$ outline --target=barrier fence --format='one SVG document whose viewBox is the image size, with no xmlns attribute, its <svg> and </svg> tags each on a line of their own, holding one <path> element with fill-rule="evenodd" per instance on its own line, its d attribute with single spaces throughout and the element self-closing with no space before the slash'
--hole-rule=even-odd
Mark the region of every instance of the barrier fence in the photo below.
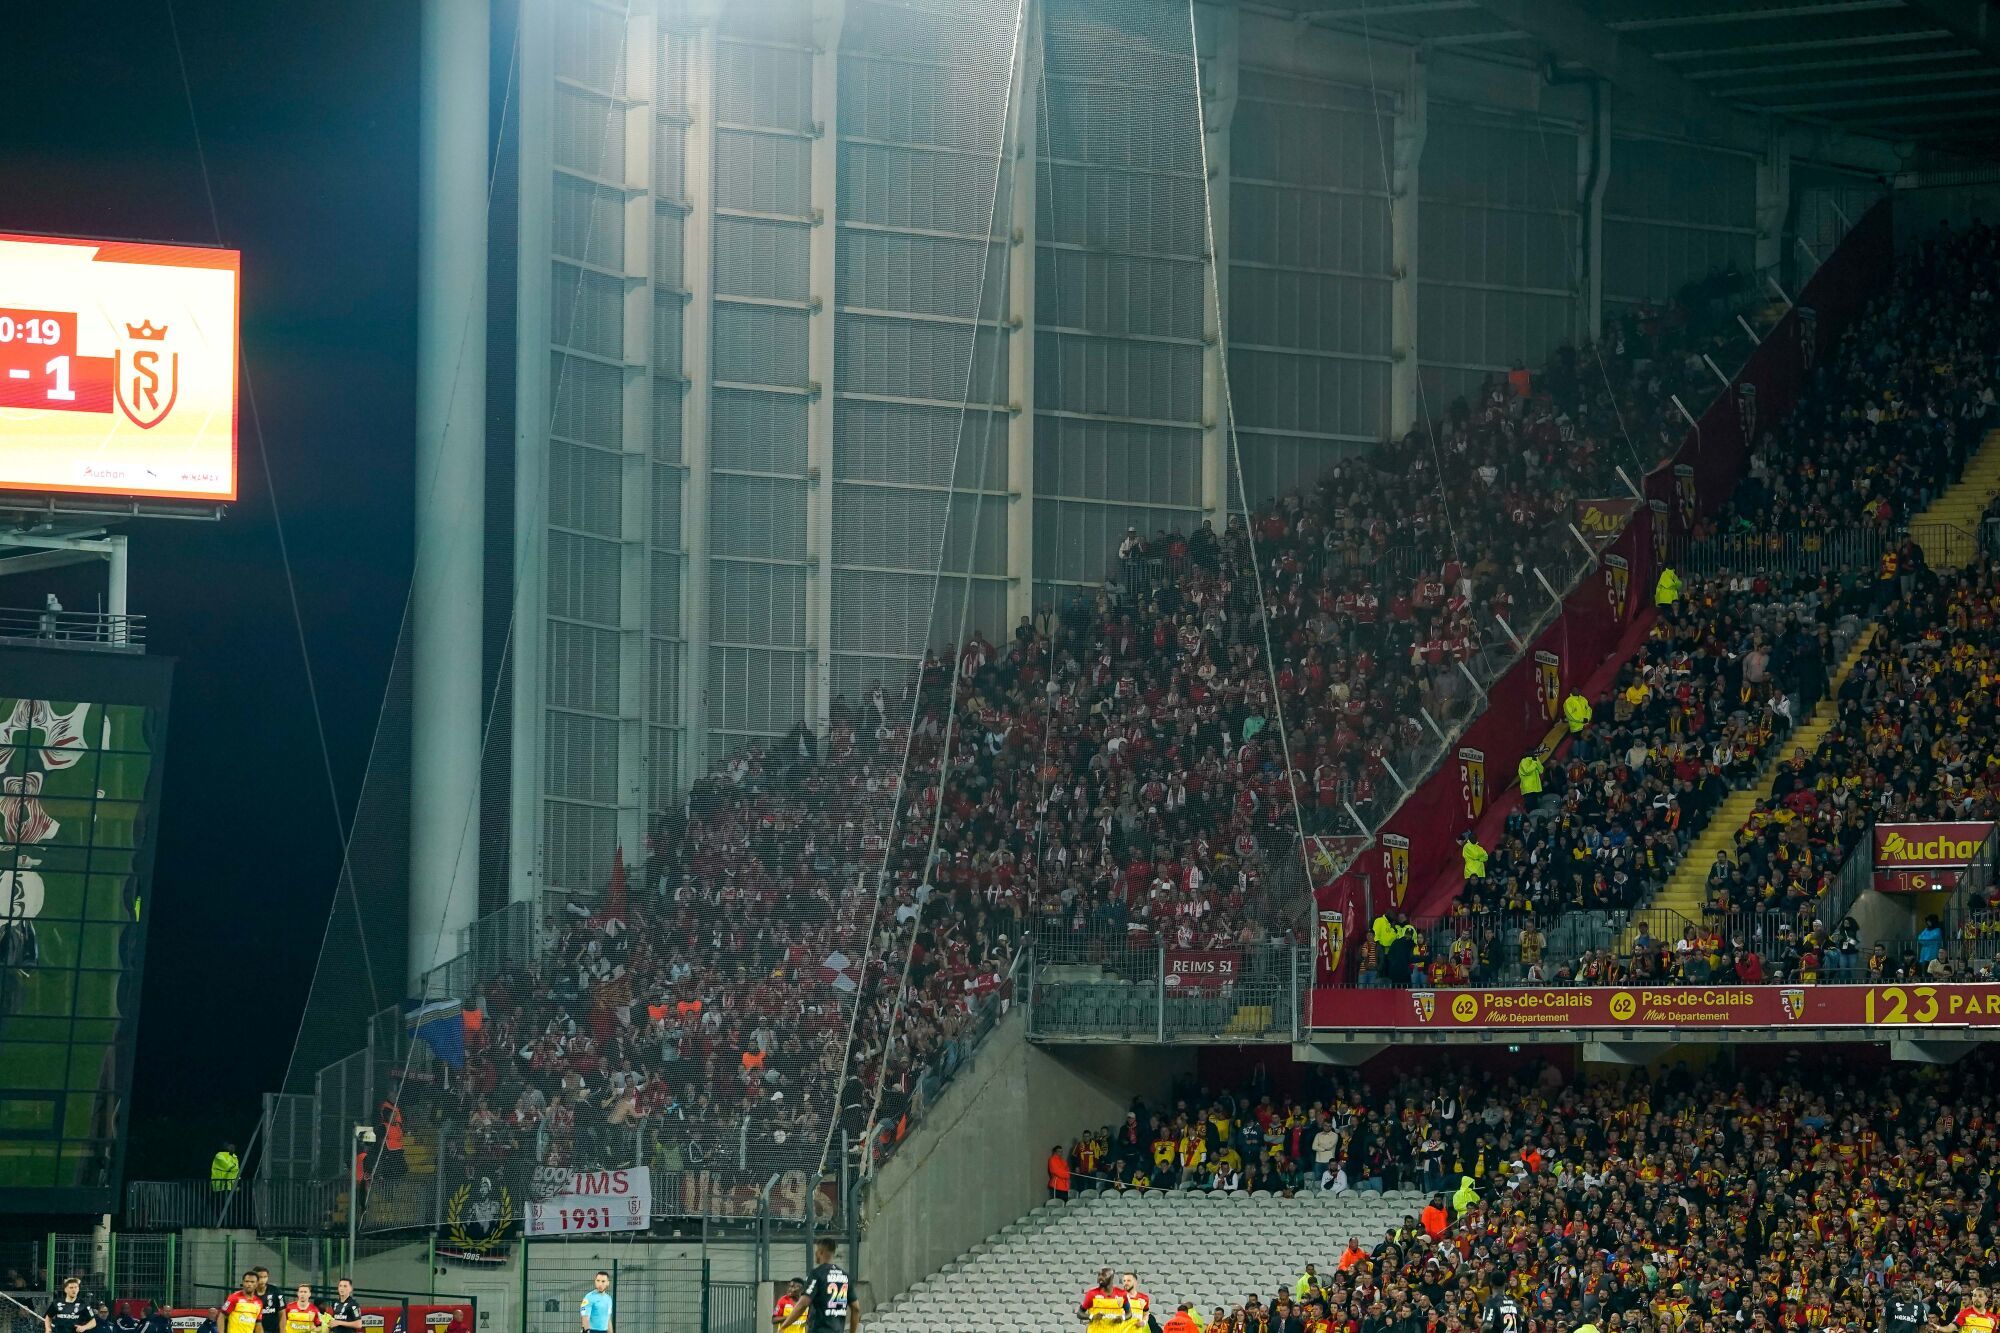
<svg viewBox="0 0 2000 1333">
<path fill-rule="evenodd" d="M 1885 555 L 1895 551 L 1906 537 L 1916 542 L 1930 566 L 1960 566 L 1979 554 L 1991 553 L 2000 539 L 2000 529 L 1989 519 L 1974 532 L 1950 523 L 1927 522 L 1898 527 L 1875 524 L 1769 532 L 1727 532 L 1698 538 L 1685 533 L 1672 535 L 1668 543 L 1669 559 L 1684 578 L 1692 579 L 1761 574 L 1779 580 L 1816 579 L 1830 575 L 1876 575 Z"/>
<path fill-rule="evenodd" d="M 1138 937 L 1121 925 L 1095 925 L 1079 933 L 1045 922 L 1035 935 L 1035 984 L 1028 1019 L 1030 1037 L 1042 1040 L 1086 1039 L 1163 1043 L 1185 1041 L 1240 1043 L 1292 1041 L 1298 1037 L 1304 990 L 1311 985 L 1311 956 L 1304 947 L 1282 942 L 1213 950 L 1175 950 L 1150 937 Z"/>
</svg>

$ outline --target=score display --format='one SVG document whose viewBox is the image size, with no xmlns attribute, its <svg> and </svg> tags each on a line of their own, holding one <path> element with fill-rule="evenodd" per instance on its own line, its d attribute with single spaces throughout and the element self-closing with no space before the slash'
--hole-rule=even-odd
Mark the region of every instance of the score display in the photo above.
<svg viewBox="0 0 2000 1333">
<path fill-rule="evenodd" d="M 240 254 L 236 251 L 144 243 L 57 239 L 0 234 L 0 489 L 229 501 L 236 498 Z"/>
</svg>

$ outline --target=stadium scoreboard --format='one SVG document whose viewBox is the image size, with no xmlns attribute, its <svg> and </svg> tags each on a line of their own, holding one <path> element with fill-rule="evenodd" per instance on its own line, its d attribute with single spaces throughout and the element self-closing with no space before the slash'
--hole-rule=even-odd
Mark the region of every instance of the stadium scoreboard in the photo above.
<svg viewBox="0 0 2000 1333">
<path fill-rule="evenodd" d="M 0 489 L 225 502 L 237 496 L 238 342 L 240 255 L 237 251 L 161 244 L 62 239 L 0 234 Z"/>
</svg>

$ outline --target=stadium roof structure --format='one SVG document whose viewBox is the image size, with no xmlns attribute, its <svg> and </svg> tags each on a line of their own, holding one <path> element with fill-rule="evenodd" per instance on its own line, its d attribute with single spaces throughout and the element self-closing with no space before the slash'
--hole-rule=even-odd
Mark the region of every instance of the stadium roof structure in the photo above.
<svg viewBox="0 0 2000 1333">
<path fill-rule="evenodd" d="M 1428 48 L 1552 63 L 1563 70 L 1589 70 L 1651 102 L 1665 102 L 1695 121 L 1771 115 L 1958 157 L 2000 161 L 2000 6 L 1989 0 L 1244 0 L 1244 7 L 1294 15 L 1302 23 Z"/>
</svg>

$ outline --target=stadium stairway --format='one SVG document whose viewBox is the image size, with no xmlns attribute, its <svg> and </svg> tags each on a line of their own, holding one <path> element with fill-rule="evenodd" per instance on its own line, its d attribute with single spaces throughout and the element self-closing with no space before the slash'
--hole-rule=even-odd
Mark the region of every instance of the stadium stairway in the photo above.
<svg viewBox="0 0 2000 1333">
<path fill-rule="evenodd" d="M 1736 833 L 1770 791 L 1781 763 L 1799 748 L 1813 754 L 1837 717 L 1835 698 L 1874 636 L 1877 627 L 1871 623 L 1857 636 L 1831 680 L 1827 697 L 1821 700 L 1807 720 L 1779 746 L 1753 783 L 1728 795 L 1662 889 L 1647 906 L 1674 913 L 1692 923 L 1702 920 L 1707 875 L 1718 851 L 1734 851 Z M 1969 563 L 1978 550 L 1977 536 L 1987 504 L 2000 488 L 2000 428 L 1988 433 L 1967 463 L 1961 478 L 1911 522 L 1911 529 L 1924 541 L 1926 558 L 1935 568 L 1957 568 Z M 1620 933 L 1620 952 L 1628 951 L 1637 921 Z M 1951 529 L 1939 540 L 1938 525 Z"/>
<path fill-rule="evenodd" d="M 1419 1191 L 1306 1193 L 1290 1199 L 1267 1193 L 1225 1195 L 1157 1191 L 1088 1192 L 1077 1200 L 1044 1204 L 868 1317 L 870 1333 L 981 1333 L 995 1327 L 1046 1329 L 1072 1327 L 1075 1306 L 1101 1266 L 1135 1270 L 1162 1324 L 1182 1300 L 1202 1310 L 1233 1306 L 1253 1292 L 1267 1299 L 1279 1282 L 1292 1283 L 1310 1261 L 1331 1272 L 1350 1235 L 1371 1248 L 1387 1230 L 1420 1213 L 1425 1198 Z"/>
<path fill-rule="evenodd" d="M 1736 834 L 1761 801 L 1769 795 L 1781 765 L 1798 748 L 1812 755 L 1838 718 L 1837 693 L 1874 638 L 1876 627 L 1871 621 L 1857 636 L 1829 682 L 1828 692 L 1804 722 L 1776 746 L 1754 782 L 1731 793 L 1723 800 L 1658 894 L 1645 906 L 1674 913 L 1694 924 L 1702 921 L 1708 873 L 1718 851 L 1734 852 Z M 1619 952 L 1629 952 L 1637 918 L 1620 936 Z"/>
<path fill-rule="evenodd" d="M 1926 560 L 1935 568 L 1959 568 L 1970 562 L 1979 550 L 1977 538 L 1987 504 L 2000 488 L 2000 428 L 1989 431 L 1969 460 L 1959 481 L 1947 489 L 1928 509 L 1911 521 L 1911 526 L 1925 547 Z M 1935 525 L 1947 525 L 1956 530 L 1942 543 L 1935 539 Z"/>
</svg>

